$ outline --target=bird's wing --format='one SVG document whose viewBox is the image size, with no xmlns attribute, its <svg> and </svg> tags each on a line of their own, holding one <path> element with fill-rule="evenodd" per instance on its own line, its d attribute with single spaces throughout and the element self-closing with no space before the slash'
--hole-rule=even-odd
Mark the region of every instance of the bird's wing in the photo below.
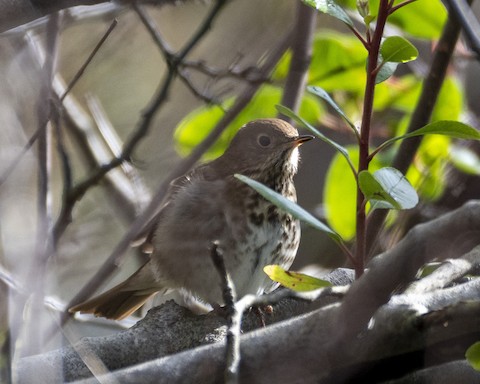
<svg viewBox="0 0 480 384">
<path fill-rule="evenodd" d="M 170 204 L 178 193 L 180 191 L 186 187 L 194 180 L 213 180 L 217 177 L 211 172 L 208 172 L 208 168 L 203 165 L 201 165 L 190 171 L 190 172 L 175 179 L 170 183 L 169 188 L 164 199 L 164 203 L 160 206 L 158 211 L 145 225 L 143 229 L 131 245 L 136 247 L 140 246 L 143 252 L 149 254 L 153 252 L 152 239 L 158 225 Z"/>
</svg>

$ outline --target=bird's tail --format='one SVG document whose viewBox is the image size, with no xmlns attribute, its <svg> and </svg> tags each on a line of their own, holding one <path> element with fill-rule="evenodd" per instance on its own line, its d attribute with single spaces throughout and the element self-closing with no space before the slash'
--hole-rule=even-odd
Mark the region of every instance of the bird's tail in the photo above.
<svg viewBox="0 0 480 384">
<path fill-rule="evenodd" d="M 164 288 L 157 282 L 153 273 L 150 262 L 147 263 L 126 280 L 113 288 L 100 295 L 69 308 L 69 312 L 91 313 L 97 316 L 118 320 L 125 318 L 134 312 L 139 308 L 152 296 Z"/>
</svg>

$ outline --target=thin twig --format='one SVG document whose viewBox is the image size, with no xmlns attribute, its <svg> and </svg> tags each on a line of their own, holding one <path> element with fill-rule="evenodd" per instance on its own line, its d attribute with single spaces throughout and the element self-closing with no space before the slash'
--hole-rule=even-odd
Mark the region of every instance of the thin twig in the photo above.
<svg viewBox="0 0 480 384">
<path fill-rule="evenodd" d="M 37 211 L 37 220 L 35 254 L 29 271 L 30 283 L 28 287 L 33 295 L 31 313 L 41 313 L 44 300 L 47 266 L 48 261 L 53 253 L 51 226 L 53 214 L 52 210 L 51 156 L 52 152 L 51 147 L 52 138 L 50 129 L 39 126 L 40 134 L 37 142 L 38 146 L 37 156 L 39 169 L 38 174 Z M 44 82 L 39 96 L 38 109 L 38 120 L 39 124 L 46 120 L 50 120 L 58 115 L 54 114 L 55 107 L 52 102 L 53 91 L 52 86 L 56 68 L 58 51 L 60 20 L 60 14 L 53 14 L 47 24 L 46 33 L 45 61 L 43 66 Z M 29 353 L 38 352 L 43 345 L 43 335 L 38 334 L 26 343 L 30 349 Z M 30 317 L 31 322 L 36 321 Z"/>
<path fill-rule="evenodd" d="M 226 110 L 222 105 L 221 101 L 214 96 L 208 95 L 204 92 L 200 91 L 190 78 L 188 74 L 185 70 L 180 69 L 178 72 L 178 76 L 191 92 L 195 96 L 206 103 L 208 105 L 215 105 L 220 107 L 224 111 Z"/>
<path fill-rule="evenodd" d="M 37 129 L 29 139 L 22 149 L 20 153 L 14 158 L 10 164 L 3 173 L 0 178 L 0 187 L 6 182 L 9 177 L 21 160 L 25 155 L 32 147 L 40 135 L 45 129 L 48 123 L 48 118 L 45 118 L 39 125 Z"/>
<path fill-rule="evenodd" d="M 180 79 L 194 95 L 208 104 L 221 105 L 221 104 L 217 99 L 198 90 L 189 77 L 187 73 L 183 68 L 183 60 L 179 59 L 181 54 L 175 54 L 166 41 L 162 37 L 154 21 L 143 8 L 134 3 L 133 7 L 142 22 L 149 32 L 152 38 L 160 50 L 169 69 L 174 75 L 179 77 Z M 186 51 L 183 49 L 182 54 Z"/>
<path fill-rule="evenodd" d="M 71 194 L 71 199 L 77 201 L 93 186 L 97 184 L 103 178 L 106 173 L 120 165 L 129 158 L 139 142 L 147 135 L 154 117 L 159 110 L 160 106 L 167 100 L 171 86 L 178 72 L 170 68 L 167 73 L 161 85 L 159 90 L 143 113 L 140 121 L 136 129 L 124 146 L 121 156 L 114 158 L 110 163 L 102 165 L 96 170 L 85 180 L 72 189 Z M 181 61 L 198 43 L 205 35 L 211 27 L 212 23 L 228 0 L 217 0 L 216 4 L 209 13 L 204 21 L 190 40 L 177 56 L 176 54 L 174 61 Z M 135 10 L 138 6 L 134 3 Z"/>
<path fill-rule="evenodd" d="M 225 384 L 237 384 L 239 381 L 240 349 L 241 321 L 242 314 L 238 315 L 235 304 L 236 298 L 235 287 L 226 269 L 222 253 L 218 246 L 218 242 L 213 242 L 210 254 L 211 258 L 220 278 L 225 310 L 226 310 L 227 320 L 226 351 L 226 364 L 224 376 Z"/>
<path fill-rule="evenodd" d="M 370 43 L 370 39 L 368 38 L 366 40 L 354 26 L 347 25 L 348 27 L 354 34 L 357 38 L 363 45 L 365 48 L 365 49 L 369 50 Z M 369 30 L 367 35 L 368 36 L 369 36 Z"/>
<path fill-rule="evenodd" d="M 20 161 L 31 148 L 38 138 L 40 134 L 44 131 L 48 123 L 48 118 L 44 118 L 37 129 L 29 139 L 20 152 L 6 169 L 0 179 L 0 187 L 5 182 L 16 167 Z M 112 23 L 109 28 L 94 49 L 85 62 L 80 68 L 61 96 L 59 98 L 61 102 L 62 102 L 81 77 L 89 64 L 117 24 L 116 18 Z"/>
<path fill-rule="evenodd" d="M 96 45 L 84 63 L 79 69 L 76 73 L 72 80 L 71 80 L 63 94 L 60 97 L 61 103 L 67 95 L 76 84 L 81 77 L 84 73 L 86 69 L 93 59 L 102 46 L 118 23 L 117 19 L 114 19 L 105 33 L 100 40 Z"/>
<path fill-rule="evenodd" d="M 416 1 L 418 0 L 405 0 L 405 1 L 395 6 L 392 6 L 389 12 L 389 14 L 391 14 L 403 7 Z"/>
<path fill-rule="evenodd" d="M 239 69 L 234 65 L 230 66 L 226 69 L 215 68 L 208 65 L 202 60 L 194 61 L 190 61 L 184 60 L 180 65 L 185 68 L 195 69 L 195 70 L 211 77 L 215 79 L 222 78 L 226 78 L 230 77 L 252 83 L 259 82 L 263 83 L 268 81 L 269 77 L 265 78 L 260 77 L 257 67 L 251 66 L 245 68 Z"/>
</svg>

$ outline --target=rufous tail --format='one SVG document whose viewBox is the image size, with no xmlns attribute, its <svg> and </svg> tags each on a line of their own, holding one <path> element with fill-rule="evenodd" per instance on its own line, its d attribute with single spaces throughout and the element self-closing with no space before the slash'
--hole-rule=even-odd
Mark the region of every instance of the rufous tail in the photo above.
<svg viewBox="0 0 480 384">
<path fill-rule="evenodd" d="M 164 288 L 156 281 L 151 268 L 150 262 L 148 262 L 126 280 L 113 288 L 100 295 L 69 308 L 69 312 L 74 313 L 74 312 L 89 313 L 110 319 L 120 320 L 130 315 L 143 305 L 149 298 Z"/>
</svg>

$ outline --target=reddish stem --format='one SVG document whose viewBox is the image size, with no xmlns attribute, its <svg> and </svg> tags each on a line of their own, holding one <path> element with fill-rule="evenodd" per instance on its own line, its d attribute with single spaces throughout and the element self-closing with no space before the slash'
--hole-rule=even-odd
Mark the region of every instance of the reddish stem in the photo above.
<svg viewBox="0 0 480 384">
<path fill-rule="evenodd" d="M 382 0 L 380 1 L 376 27 L 368 47 L 367 77 L 366 81 L 364 102 L 359 145 L 359 158 L 358 173 L 364 170 L 368 170 L 369 160 L 369 145 L 371 121 L 373 110 L 374 93 L 380 47 L 385 25 L 389 14 L 390 6 L 389 0 Z M 366 221 L 365 198 L 359 186 L 357 186 L 357 199 L 356 226 L 355 273 L 357 278 L 363 275 L 366 251 Z"/>
</svg>

